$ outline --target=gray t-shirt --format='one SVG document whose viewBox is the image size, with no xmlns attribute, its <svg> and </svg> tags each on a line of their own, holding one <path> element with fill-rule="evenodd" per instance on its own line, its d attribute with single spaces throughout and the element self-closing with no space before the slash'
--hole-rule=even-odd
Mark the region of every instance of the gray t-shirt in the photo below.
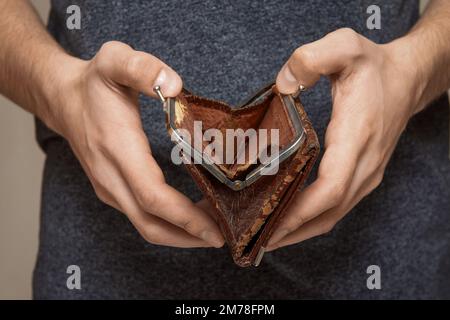
<svg viewBox="0 0 450 320">
<path fill-rule="evenodd" d="M 266 255 L 260 267 L 243 269 L 234 265 L 226 249 L 181 249 L 156 246 L 146 243 L 123 215 L 99 201 L 66 141 L 37 122 L 37 138 L 47 155 L 44 175 L 39 255 L 34 275 L 34 298 L 375 298 L 450 298 L 450 162 L 448 158 L 448 109 L 444 98 L 413 118 L 402 136 L 387 168 L 383 183 L 344 218 L 331 233 Z M 375 2 L 381 9 L 381 30 L 368 30 L 366 26 L 367 9 L 374 1 L 288 0 L 262 1 L 128 1 L 58 0 L 53 2 L 48 28 L 59 43 L 74 56 L 89 60 L 107 40 L 119 40 L 157 56 L 175 69 L 182 77 L 186 86 L 198 94 L 236 104 L 253 92 L 274 79 L 279 69 L 297 46 L 316 40 L 339 27 L 350 27 L 378 43 L 385 43 L 405 34 L 418 18 L 418 2 L 409 0 L 388 0 Z M 140 101 L 143 123 L 155 157 L 162 168 L 169 183 L 195 200 L 200 199 L 200 193 L 183 167 L 173 165 L 170 160 L 171 142 L 166 132 L 163 111 L 158 101 L 143 97 Z M 304 95 L 303 102 L 322 143 L 331 110 L 330 84 L 323 78 L 317 86 Z M 82 274 L 82 290 L 68 290 L 66 286 L 66 268 L 74 264 L 80 266 Z M 66 25 L 66 8 L 73 4 L 79 5 L 82 13 L 80 30 L 67 30 Z M 382 290 L 369 290 L 366 285 L 367 269 L 372 264 L 381 268 Z"/>
</svg>

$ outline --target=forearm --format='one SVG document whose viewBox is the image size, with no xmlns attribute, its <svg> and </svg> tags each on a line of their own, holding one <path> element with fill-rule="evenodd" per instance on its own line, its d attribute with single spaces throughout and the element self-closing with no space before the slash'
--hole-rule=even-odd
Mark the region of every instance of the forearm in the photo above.
<svg viewBox="0 0 450 320">
<path fill-rule="evenodd" d="M 421 18 L 411 31 L 405 36 L 397 40 L 392 43 L 398 52 L 399 59 L 412 71 L 412 76 L 416 81 L 415 88 L 417 105 L 414 111 L 417 112 L 421 110 L 434 99 L 447 90 L 450 86 L 450 1 L 446 0 L 432 0 Z"/>
<path fill-rule="evenodd" d="M 25 0 L 5 0 L 0 2 L 0 92 L 25 109 L 36 115 L 45 121 L 50 121 L 50 101 L 56 97 L 57 86 L 61 81 L 61 69 L 72 64 L 76 59 L 69 56 L 54 40 L 48 33 L 31 4 Z"/>
</svg>

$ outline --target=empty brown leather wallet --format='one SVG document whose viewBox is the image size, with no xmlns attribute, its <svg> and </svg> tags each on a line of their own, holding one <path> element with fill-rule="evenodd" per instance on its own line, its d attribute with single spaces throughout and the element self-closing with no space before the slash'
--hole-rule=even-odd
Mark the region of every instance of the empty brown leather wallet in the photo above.
<svg viewBox="0 0 450 320">
<path fill-rule="evenodd" d="M 300 146 L 279 164 L 277 175 L 262 175 L 255 181 L 245 187 L 233 189 L 215 176 L 203 166 L 199 164 L 184 164 L 204 195 L 214 207 L 216 218 L 236 264 L 243 267 L 259 264 L 269 239 L 296 193 L 304 184 L 319 154 L 319 143 L 315 132 L 298 97 L 289 96 L 289 100 L 278 92 L 274 84 L 270 84 L 241 106 L 233 108 L 224 103 L 197 96 L 186 90 L 176 97 L 171 116 L 166 104 L 168 130 L 171 134 L 176 129 L 185 129 L 192 133 L 195 121 L 202 121 L 203 130 L 214 128 L 223 131 L 227 129 L 279 129 L 279 143 L 281 149 L 292 147 L 292 140 L 296 138 L 296 131 L 300 129 L 295 127 L 286 101 L 291 101 L 300 122 L 301 135 Z M 244 163 L 231 165 L 217 164 L 218 169 L 231 181 L 239 181 L 239 187 L 251 170 L 255 170 L 255 164 Z"/>
</svg>

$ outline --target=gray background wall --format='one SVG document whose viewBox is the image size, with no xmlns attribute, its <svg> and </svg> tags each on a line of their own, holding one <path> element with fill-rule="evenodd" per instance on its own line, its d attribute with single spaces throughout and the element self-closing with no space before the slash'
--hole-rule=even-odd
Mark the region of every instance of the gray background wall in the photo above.
<svg viewBox="0 0 450 320">
<path fill-rule="evenodd" d="M 31 297 L 31 277 L 37 250 L 41 176 L 44 158 L 42 151 L 38 148 L 34 138 L 34 126 L 32 116 L 16 106 L 11 102 L 0 96 L 0 299 L 27 299 Z M 49 0 L 32 0 L 42 17 L 46 21 L 49 8 Z"/>
</svg>

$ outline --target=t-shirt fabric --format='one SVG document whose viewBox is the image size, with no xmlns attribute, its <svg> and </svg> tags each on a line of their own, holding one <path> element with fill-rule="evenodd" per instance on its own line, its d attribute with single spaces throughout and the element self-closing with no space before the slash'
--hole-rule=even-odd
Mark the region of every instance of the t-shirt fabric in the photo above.
<svg viewBox="0 0 450 320">
<path fill-rule="evenodd" d="M 124 215 L 99 201 L 67 142 L 37 121 L 37 139 L 46 153 L 42 198 L 39 252 L 34 273 L 33 292 L 36 299 L 100 299 L 147 298 L 164 299 L 187 298 L 238 298 L 315 299 L 450 298 L 450 162 L 448 156 L 448 134 L 449 112 L 447 98 L 442 99 L 413 117 L 399 141 L 380 186 L 362 201 L 328 234 L 266 254 L 259 268 L 241 268 L 233 264 L 227 248 L 183 249 L 151 245 L 142 238 Z M 374 1 L 288 0 L 260 1 L 133 1 L 53 0 L 48 29 L 55 38 L 70 54 L 85 59 L 91 59 L 105 41 L 118 40 L 159 57 L 180 74 L 187 88 L 198 94 L 235 105 L 274 79 L 281 66 L 297 47 L 320 38 L 341 27 L 349 27 L 378 43 L 386 43 L 407 33 L 418 18 L 418 1 L 404 0 L 377 1 L 381 15 L 381 29 L 369 30 L 365 24 L 370 14 L 366 10 Z M 168 183 L 194 200 L 200 200 L 201 194 L 185 169 L 172 163 L 170 159 L 172 144 L 165 128 L 165 116 L 159 101 L 142 96 L 140 102 L 143 126 L 151 145 L 154 156 L 161 167 Z M 332 106 L 329 81 L 325 78 L 301 97 L 322 144 Z M 81 29 L 69 30 L 66 25 L 67 9 L 71 5 L 79 5 L 81 12 Z M 82 290 L 69 290 L 66 285 L 69 265 L 80 266 Z M 380 267 L 381 290 L 368 290 L 368 267 L 373 265 Z M 316 177 L 316 168 L 309 181 Z"/>
</svg>

